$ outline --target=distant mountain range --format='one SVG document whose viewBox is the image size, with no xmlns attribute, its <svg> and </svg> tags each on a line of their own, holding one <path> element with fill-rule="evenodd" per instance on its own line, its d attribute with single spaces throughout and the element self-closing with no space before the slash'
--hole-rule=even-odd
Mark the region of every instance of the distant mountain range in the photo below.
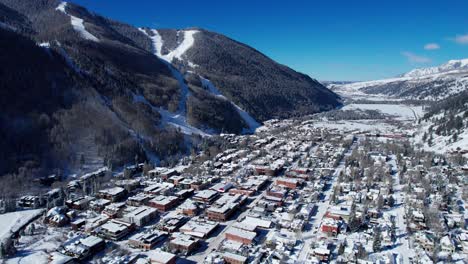
<svg viewBox="0 0 468 264">
<path fill-rule="evenodd" d="M 273 118 L 284 118 L 332 109 L 340 105 L 340 98 L 317 81 L 276 62 L 254 49 L 220 34 L 197 28 L 183 30 L 138 28 L 98 15 L 78 5 L 54 0 L 38 0 L 30 1 L 0 0 L 0 63 L 1 109 L 0 114 L 1 140 L 0 174 L 22 166 L 49 168 L 62 168 L 66 170 L 89 169 L 106 164 L 121 165 L 137 158 L 157 161 L 163 158 L 186 153 L 192 138 L 224 132 L 233 133 L 251 132 L 263 121 Z"/>
<path fill-rule="evenodd" d="M 344 97 L 362 98 L 370 97 L 379 98 L 387 98 L 434 101 L 442 100 L 449 97 L 460 93 L 468 89 L 468 59 L 452 60 L 437 67 L 415 69 L 398 77 L 394 78 L 371 81 L 350 83 L 346 84 L 331 84 L 327 86 Z"/>
<path fill-rule="evenodd" d="M 439 66 L 426 68 L 415 69 L 400 76 L 403 77 L 421 77 L 429 75 L 442 74 L 449 73 L 468 72 L 468 59 L 463 59 L 461 60 L 451 60 L 446 63 Z"/>
</svg>

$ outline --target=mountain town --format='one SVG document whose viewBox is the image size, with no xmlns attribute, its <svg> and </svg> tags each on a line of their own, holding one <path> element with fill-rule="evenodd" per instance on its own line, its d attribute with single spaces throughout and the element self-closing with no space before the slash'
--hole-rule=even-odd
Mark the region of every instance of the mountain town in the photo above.
<svg viewBox="0 0 468 264">
<path fill-rule="evenodd" d="M 222 35 L 202 28 L 166 29 L 133 26 L 104 17 L 73 3 L 56 0 L 24 1 L 0 0 L 0 28 L 1 44 L 0 65 L 12 65 L 1 68 L 0 157 L 0 263 L 13 264 L 45 263 L 174 264 L 190 263 L 223 264 L 266 263 L 270 264 L 355 263 L 468 263 L 468 59 L 453 59 L 438 66 L 417 68 L 392 78 L 369 81 L 319 81 L 276 62 L 253 48 Z"/>
</svg>

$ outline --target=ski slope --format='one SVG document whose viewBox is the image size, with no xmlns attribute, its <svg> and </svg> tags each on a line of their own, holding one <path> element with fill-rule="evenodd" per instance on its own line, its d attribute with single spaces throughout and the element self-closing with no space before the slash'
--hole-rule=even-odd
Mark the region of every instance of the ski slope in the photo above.
<svg viewBox="0 0 468 264">
<path fill-rule="evenodd" d="M 71 21 L 71 24 L 75 31 L 76 31 L 85 39 L 90 40 L 95 42 L 99 42 L 99 39 L 88 31 L 86 29 L 84 25 L 84 20 L 75 16 L 68 14 L 66 10 L 67 2 L 62 2 L 57 6 L 56 10 L 62 12 L 70 17 Z"/>
</svg>

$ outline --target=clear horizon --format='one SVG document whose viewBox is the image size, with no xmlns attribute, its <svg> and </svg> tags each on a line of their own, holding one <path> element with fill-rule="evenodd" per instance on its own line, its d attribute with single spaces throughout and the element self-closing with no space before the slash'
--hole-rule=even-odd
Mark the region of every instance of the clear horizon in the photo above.
<svg viewBox="0 0 468 264">
<path fill-rule="evenodd" d="M 138 1 L 108 0 L 95 1 L 85 0 L 72 1 L 104 16 L 137 26 L 145 26 L 155 28 L 178 28 L 198 27 L 220 33 L 251 46 L 280 63 L 319 80 L 328 81 L 362 81 L 393 77 L 415 68 L 435 66 L 452 59 L 468 58 L 468 17 L 466 13 L 468 1 L 424 1 L 424 4 L 399 0 L 390 2 L 378 2 L 372 4 L 343 1 L 335 1 L 324 3 L 311 3 L 307 1 L 294 1 L 290 4 L 240 1 L 233 3 L 221 3 L 214 1 L 192 1 L 164 2 L 158 3 L 147 0 Z"/>
</svg>

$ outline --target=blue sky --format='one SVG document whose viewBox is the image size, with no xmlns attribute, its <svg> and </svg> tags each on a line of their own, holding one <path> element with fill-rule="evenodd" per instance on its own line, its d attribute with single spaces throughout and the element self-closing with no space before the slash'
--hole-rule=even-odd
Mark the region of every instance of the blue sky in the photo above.
<svg viewBox="0 0 468 264">
<path fill-rule="evenodd" d="M 71 0 L 102 15 L 137 26 L 146 26 L 156 28 L 183 28 L 196 26 L 221 33 L 251 46 L 277 61 L 320 80 L 368 80 L 395 76 L 413 68 L 437 65 L 451 59 L 468 58 L 468 0 L 442 0 L 412 1 L 407 0 L 379 1 L 344 0 L 340 1 L 272 1 L 239 0 L 233 1 L 137 0 L 130 1 L 118 0 Z"/>
</svg>

